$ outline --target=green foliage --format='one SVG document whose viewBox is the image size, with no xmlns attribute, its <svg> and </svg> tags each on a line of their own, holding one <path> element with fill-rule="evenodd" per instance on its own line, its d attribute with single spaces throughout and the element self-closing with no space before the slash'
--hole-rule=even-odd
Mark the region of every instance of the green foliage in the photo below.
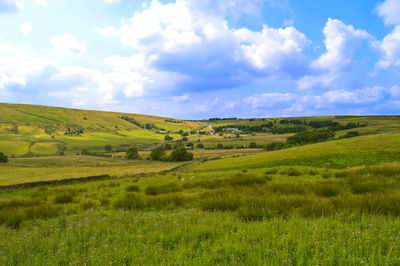
<svg viewBox="0 0 400 266">
<path fill-rule="evenodd" d="M 4 153 L 0 152 L 0 163 L 7 163 L 8 161 L 8 155 L 7 157 Z"/>
<path fill-rule="evenodd" d="M 172 137 L 168 135 L 167 134 L 164 138 L 164 141 L 168 142 L 173 140 L 173 137 Z"/>
<path fill-rule="evenodd" d="M 197 148 L 200 149 L 204 149 L 204 145 L 202 143 L 198 143 L 200 144 L 197 144 Z"/>
<path fill-rule="evenodd" d="M 161 161 L 166 160 L 165 154 L 165 150 L 163 146 L 162 146 L 152 149 L 152 150 L 150 154 L 150 159 L 156 161 Z"/>
<path fill-rule="evenodd" d="M 105 151 L 108 152 L 112 151 L 112 146 L 110 145 L 105 145 L 104 148 Z"/>
<path fill-rule="evenodd" d="M 81 155 L 90 155 L 91 154 L 89 150 L 88 149 L 84 149 L 81 151 Z"/>
<path fill-rule="evenodd" d="M 130 148 L 129 148 L 126 153 L 126 159 L 131 160 L 136 160 L 140 159 L 139 152 L 138 154 L 138 149 L 134 147 Z"/>
<path fill-rule="evenodd" d="M 183 147 L 179 147 L 172 151 L 172 152 L 170 156 L 169 157 L 169 161 L 180 162 L 193 160 L 193 153 L 187 151 L 187 149 Z"/>
<path fill-rule="evenodd" d="M 313 131 L 311 132 L 303 132 L 287 138 L 287 143 L 297 145 L 303 145 L 309 143 L 313 143 L 325 141 L 334 138 L 335 134 L 335 133 L 328 131 Z"/>
<path fill-rule="evenodd" d="M 249 145 L 249 148 L 257 148 L 257 144 L 255 142 L 251 142 Z"/>
</svg>

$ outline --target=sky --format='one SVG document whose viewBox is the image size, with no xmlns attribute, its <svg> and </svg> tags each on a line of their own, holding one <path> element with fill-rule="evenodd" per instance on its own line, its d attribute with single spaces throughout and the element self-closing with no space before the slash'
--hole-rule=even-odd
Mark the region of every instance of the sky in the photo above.
<svg viewBox="0 0 400 266">
<path fill-rule="evenodd" d="M 0 0 L 0 102 L 33 104 L 146 114 L 185 119 L 200 119 L 214 117 L 272 117 L 338 115 L 387 115 L 400 113 L 400 15 L 400 0 L 345 0 L 327 1 L 311 0 L 60 0 Z"/>
</svg>

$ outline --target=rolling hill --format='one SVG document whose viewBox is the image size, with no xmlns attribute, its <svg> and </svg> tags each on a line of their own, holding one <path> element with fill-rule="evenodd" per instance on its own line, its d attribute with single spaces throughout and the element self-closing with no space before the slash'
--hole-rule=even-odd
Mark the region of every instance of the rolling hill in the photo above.
<svg viewBox="0 0 400 266">
<path fill-rule="evenodd" d="M 101 150 L 106 145 L 111 145 L 118 150 L 128 146 L 144 147 L 163 141 L 165 135 L 157 133 L 161 131 L 168 132 L 174 137 L 174 132 L 181 131 L 195 131 L 202 128 L 202 124 L 198 122 L 179 120 L 161 117 L 132 114 L 74 109 L 31 105 L 0 103 L 0 150 L 12 157 L 16 157 L 32 155 L 52 155 L 63 152 L 67 154 L 73 154 L 85 148 L 93 150 Z"/>
</svg>

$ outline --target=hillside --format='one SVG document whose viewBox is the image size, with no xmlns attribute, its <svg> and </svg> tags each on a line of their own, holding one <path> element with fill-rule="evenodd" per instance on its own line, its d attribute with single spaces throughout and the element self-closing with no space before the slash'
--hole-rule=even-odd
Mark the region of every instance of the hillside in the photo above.
<svg viewBox="0 0 400 266">
<path fill-rule="evenodd" d="M 96 150 L 100 150 L 106 145 L 111 145 L 119 150 L 132 145 L 143 147 L 161 142 L 165 135 L 156 132 L 169 130 L 172 137 L 174 132 L 182 130 L 189 132 L 201 129 L 201 123 L 151 116 L 133 114 L 97 111 L 30 105 L 0 103 L 0 150 L 11 156 L 36 155 L 48 155 L 60 153 L 73 154 L 85 148 Z"/>
</svg>

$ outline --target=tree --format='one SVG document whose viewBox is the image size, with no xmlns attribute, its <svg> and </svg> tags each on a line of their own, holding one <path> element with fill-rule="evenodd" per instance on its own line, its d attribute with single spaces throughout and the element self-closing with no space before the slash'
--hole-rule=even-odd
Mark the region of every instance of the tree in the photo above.
<svg viewBox="0 0 400 266">
<path fill-rule="evenodd" d="M 161 146 L 159 147 L 158 147 L 154 149 L 152 149 L 152 151 L 150 155 L 151 160 L 160 161 L 166 160 L 165 159 L 165 151 L 163 147 Z"/>
<path fill-rule="evenodd" d="M 218 144 L 217 145 L 217 149 L 223 149 L 223 145 L 220 143 Z"/>
<path fill-rule="evenodd" d="M 183 137 L 182 140 L 183 141 L 188 141 L 188 138 L 187 137 Z"/>
<path fill-rule="evenodd" d="M 138 149 L 134 147 L 130 148 L 129 148 L 126 153 L 126 159 L 131 160 L 136 160 L 140 159 L 140 157 L 138 153 Z"/>
<path fill-rule="evenodd" d="M 7 157 L 4 153 L 0 152 L 0 163 L 7 163 L 8 161 L 8 155 Z"/>
<path fill-rule="evenodd" d="M 168 135 L 167 134 L 164 138 L 165 141 L 172 141 L 173 139 L 174 138 Z"/>
<path fill-rule="evenodd" d="M 112 146 L 110 145 L 105 145 L 104 149 L 107 153 L 108 152 L 112 151 Z"/>
<path fill-rule="evenodd" d="M 255 142 L 251 142 L 249 146 L 249 148 L 257 148 L 257 144 Z"/>
<path fill-rule="evenodd" d="M 189 161 L 193 159 L 193 153 L 188 152 L 185 147 L 179 147 L 172 151 L 172 152 L 170 156 L 169 155 L 169 160 L 172 161 L 180 162 L 183 161 Z"/>
<path fill-rule="evenodd" d="M 81 151 L 81 155 L 90 155 L 90 153 L 88 149 L 85 149 Z"/>
<path fill-rule="evenodd" d="M 201 143 L 197 145 L 198 150 L 199 149 L 203 149 L 204 147 L 205 146 Z"/>
</svg>

